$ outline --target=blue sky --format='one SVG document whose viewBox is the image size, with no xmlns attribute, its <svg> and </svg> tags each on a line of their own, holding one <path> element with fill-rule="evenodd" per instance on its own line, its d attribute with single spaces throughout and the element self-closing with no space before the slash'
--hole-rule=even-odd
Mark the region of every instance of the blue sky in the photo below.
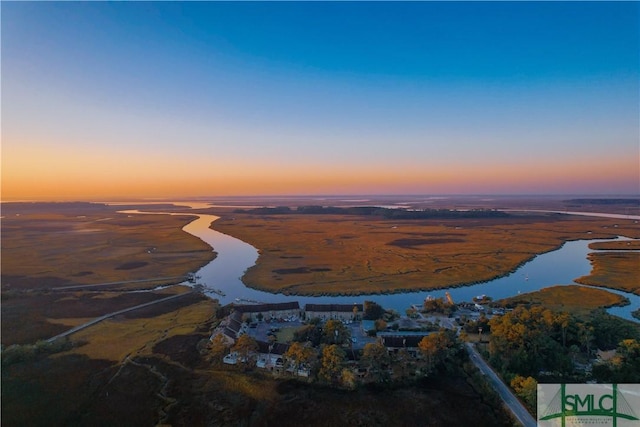
<svg viewBox="0 0 640 427">
<path fill-rule="evenodd" d="M 200 196 L 241 194 L 520 193 L 639 193 L 639 3 L 579 2 L 292 3 L 124 2 L 2 3 L 2 111 L 3 197 L 32 198 Z"/>
</svg>

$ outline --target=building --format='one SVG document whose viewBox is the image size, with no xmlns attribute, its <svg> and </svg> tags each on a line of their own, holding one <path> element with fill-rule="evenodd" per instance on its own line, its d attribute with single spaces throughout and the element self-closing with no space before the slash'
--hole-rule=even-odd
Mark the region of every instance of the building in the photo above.
<svg viewBox="0 0 640 427">
<path fill-rule="evenodd" d="M 387 349 L 389 353 L 396 353 L 401 349 L 405 349 L 413 356 L 417 356 L 419 353 L 419 343 L 429 333 L 410 333 L 404 334 L 400 333 L 388 334 L 379 334 L 378 336 L 382 343 Z"/>
<path fill-rule="evenodd" d="M 256 367 L 271 370 L 275 368 L 282 368 L 284 365 L 284 355 L 289 348 L 289 344 L 280 343 L 276 342 L 272 343 L 261 341 L 257 341 L 258 347 L 258 358 Z"/>
<path fill-rule="evenodd" d="M 360 320 L 363 315 L 363 304 L 355 303 L 351 305 L 347 304 L 306 304 L 305 309 L 307 319 L 315 318 L 319 318 L 323 320 L 338 319 L 346 321 L 349 320 Z"/>
<path fill-rule="evenodd" d="M 279 343 L 270 343 L 262 341 L 257 341 L 258 345 L 258 355 L 256 367 L 279 373 L 282 373 L 284 368 L 288 374 L 304 377 L 310 377 L 310 367 L 303 364 L 295 368 L 292 366 L 285 367 L 285 359 L 284 355 L 289 348 L 289 344 Z"/>
<path fill-rule="evenodd" d="M 234 313 L 239 312 L 242 316 L 242 321 L 246 321 L 248 318 L 250 321 L 269 320 L 275 319 L 290 320 L 300 317 L 302 315 L 299 304 L 296 300 L 292 302 L 255 304 L 247 305 L 238 305 L 234 306 Z"/>
<path fill-rule="evenodd" d="M 242 313 L 237 311 L 232 313 L 228 318 L 228 322 L 223 331 L 224 336 L 233 343 L 241 333 L 243 330 Z"/>
</svg>

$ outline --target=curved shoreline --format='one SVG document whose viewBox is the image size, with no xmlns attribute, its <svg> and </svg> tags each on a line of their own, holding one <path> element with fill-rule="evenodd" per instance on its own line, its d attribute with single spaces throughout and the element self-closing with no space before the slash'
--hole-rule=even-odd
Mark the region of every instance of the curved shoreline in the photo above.
<svg viewBox="0 0 640 427">
<path fill-rule="evenodd" d="M 493 279 L 443 287 L 422 289 L 400 289 L 363 293 L 340 293 L 320 292 L 311 294 L 292 291 L 273 291 L 247 285 L 242 278 L 247 269 L 254 266 L 260 251 L 249 244 L 213 228 L 213 222 L 221 217 L 208 214 L 185 213 L 175 212 L 148 212 L 153 214 L 189 215 L 199 217 L 185 226 L 183 230 L 199 238 L 213 248 L 221 246 L 210 243 L 212 237 L 218 238 L 222 237 L 226 245 L 231 243 L 243 246 L 245 251 L 251 252 L 255 257 L 253 262 L 249 264 L 245 263 L 242 268 L 230 282 L 215 286 L 223 289 L 228 296 L 221 298 L 213 294 L 207 296 L 215 299 L 226 300 L 227 303 L 235 300 L 273 301 L 294 300 L 317 303 L 321 300 L 325 301 L 329 299 L 335 302 L 341 302 L 348 301 L 352 304 L 354 298 L 369 297 L 373 299 L 383 299 L 382 305 L 395 309 L 401 312 L 415 302 L 420 302 L 424 298 L 418 295 L 425 292 L 436 294 L 443 294 L 447 289 L 453 294 L 459 294 L 453 291 L 471 291 L 476 286 L 490 286 L 502 280 L 508 279 L 524 266 L 561 249 L 571 242 L 585 242 L 606 240 L 608 238 L 588 239 L 578 239 L 568 240 L 547 251 L 539 253 L 520 263 L 510 271 Z M 184 230 L 198 219 L 208 216 L 214 218 L 207 225 L 207 231 L 202 232 L 208 236 L 195 234 L 190 230 Z M 228 280 L 210 274 L 206 280 Z M 201 268 L 199 272 L 213 265 L 220 265 L 219 259 L 217 263 L 211 262 Z M 511 287 L 510 295 L 521 292 L 515 287 Z M 552 281 L 536 288 L 540 289 L 548 286 L 554 286 Z M 621 290 L 610 289 L 611 292 L 627 294 Z M 226 248 L 216 252 L 220 255 L 226 253 Z M 575 277 L 569 280 L 567 284 L 575 284 Z M 468 300 L 457 296 L 453 296 L 457 300 Z M 625 314 L 621 316 L 629 319 L 630 315 Z M 146 215 L 147 212 L 134 212 Z M 636 298 L 635 294 L 628 294 Z"/>
<path fill-rule="evenodd" d="M 345 292 L 328 292 L 324 291 L 316 292 L 305 292 L 293 291 L 287 288 L 272 289 L 255 284 L 247 283 L 243 276 L 241 279 L 244 285 L 252 289 L 277 295 L 281 294 L 289 296 L 318 297 L 339 297 L 372 296 L 391 295 L 408 293 L 429 292 L 468 287 L 490 283 L 496 280 L 508 277 L 516 272 L 527 264 L 533 261 L 540 256 L 560 250 L 569 242 L 593 240 L 613 240 L 624 236 L 615 236 L 609 238 L 587 239 L 573 239 L 567 240 L 549 250 L 538 253 L 519 263 L 509 271 L 497 275 L 486 280 L 478 280 L 465 282 L 455 283 L 447 285 L 419 288 L 398 288 L 390 289 L 385 291 L 381 290 L 370 292 L 363 291 Z M 581 278 L 576 278 L 574 283 L 584 286 L 600 287 L 627 293 L 626 291 L 612 287 L 589 285 L 576 281 Z M 376 276 L 379 277 L 387 277 L 391 279 L 397 276 L 395 275 Z M 297 284 L 296 286 L 307 285 L 305 284 Z M 249 268 L 255 267 L 257 264 Z M 611 252 L 606 250 L 601 250 L 604 251 Z"/>
</svg>

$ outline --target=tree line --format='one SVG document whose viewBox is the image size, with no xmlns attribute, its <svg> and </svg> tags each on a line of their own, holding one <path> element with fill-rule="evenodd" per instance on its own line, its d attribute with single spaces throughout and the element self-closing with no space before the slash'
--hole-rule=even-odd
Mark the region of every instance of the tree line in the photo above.
<svg viewBox="0 0 640 427">
<path fill-rule="evenodd" d="M 393 350 L 387 349 L 381 341 L 366 344 L 362 350 L 350 350 L 350 331 L 338 320 L 329 320 L 324 325 L 310 324 L 296 333 L 292 342 L 283 356 L 282 375 L 291 375 L 303 366 L 310 371 L 310 381 L 341 388 L 352 389 L 364 384 L 387 385 L 415 381 L 445 372 L 455 372 L 468 357 L 454 330 L 442 329 L 426 336 L 419 342 L 417 349 L 402 348 Z M 253 369 L 257 361 L 257 353 L 258 345 L 254 338 L 244 334 L 239 337 L 233 345 L 227 344 L 222 335 L 215 336 L 208 347 L 212 362 L 220 365 L 223 357 L 230 352 L 235 352 L 239 359 L 238 369 Z"/>
<path fill-rule="evenodd" d="M 351 207 L 343 207 L 321 206 L 312 205 L 310 206 L 300 206 L 294 209 L 287 206 L 269 207 L 264 207 L 249 209 L 237 209 L 233 212 L 240 213 L 262 215 L 284 214 L 315 215 L 325 214 L 368 216 L 381 217 L 387 219 L 448 219 L 471 218 L 485 218 L 510 217 L 508 213 L 492 209 L 450 210 L 452 209 L 435 209 L 413 210 L 401 208 L 395 209 L 371 206 Z"/>
<path fill-rule="evenodd" d="M 640 335 L 637 327 L 602 310 L 595 311 L 590 317 L 584 319 L 565 312 L 554 312 L 539 306 L 528 308 L 520 306 L 502 316 L 495 316 L 488 321 L 488 326 L 491 332 L 489 343 L 490 362 L 531 408 L 535 408 L 536 388 L 538 382 L 554 383 L 559 382 L 583 382 L 590 380 L 607 383 L 611 382 L 634 383 L 640 382 Z M 611 360 L 593 363 L 597 350 L 616 350 L 615 355 Z"/>
</svg>

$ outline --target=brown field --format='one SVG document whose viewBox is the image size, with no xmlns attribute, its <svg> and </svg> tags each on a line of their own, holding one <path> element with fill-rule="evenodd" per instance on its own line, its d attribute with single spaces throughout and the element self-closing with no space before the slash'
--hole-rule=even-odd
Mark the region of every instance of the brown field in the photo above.
<svg viewBox="0 0 640 427">
<path fill-rule="evenodd" d="M 599 242 L 591 243 L 588 247 L 594 250 L 640 250 L 640 241 L 636 240 L 632 241 L 611 241 Z"/>
<path fill-rule="evenodd" d="M 604 290 L 590 288 L 574 285 L 561 285 L 544 288 L 538 291 L 519 295 L 498 301 L 501 306 L 509 306 L 521 304 L 532 305 L 541 305 L 554 311 L 563 311 L 578 315 L 585 315 L 598 308 L 605 308 L 618 305 L 622 305 L 628 302 L 625 298 Z"/>
<path fill-rule="evenodd" d="M 72 319 L 80 319 L 95 318 L 105 314 L 162 298 L 167 296 L 167 291 L 162 292 L 132 293 L 99 293 L 77 292 L 17 292 L 13 293 L 3 292 L 2 297 L 2 344 L 25 344 L 52 337 L 69 329 L 68 323 L 72 323 Z M 172 292 L 180 291 L 179 288 L 172 288 Z M 59 321 L 64 318 L 64 322 Z"/>
<path fill-rule="evenodd" d="M 640 238 L 640 229 L 633 221 L 556 215 L 515 216 L 507 218 L 444 220 L 391 220 L 342 215 L 262 215 L 236 214 L 228 215 L 213 223 L 213 228 L 248 242 L 259 249 L 260 255 L 256 266 L 249 269 L 242 279 L 248 286 L 268 291 L 302 295 L 383 293 L 457 286 L 489 280 L 506 274 L 537 255 L 557 248 L 565 241 L 586 238 L 611 238 L 617 235 Z"/>
<path fill-rule="evenodd" d="M 116 213 L 117 207 L 90 208 L 82 204 L 74 212 L 55 211 L 55 204 L 42 204 L 40 212 L 21 207 L 21 204 L 2 204 L 4 218 L 1 223 L 2 279 L 2 289 L 43 288 L 77 284 L 89 284 L 163 277 L 181 276 L 190 271 L 194 271 L 215 257 L 210 247 L 200 240 L 182 231 L 181 228 L 194 218 L 189 216 L 147 215 L 129 215 Z M 139 284 L 135 287 L 150 287 L 156 284 Z"/>
<path fill-rule="evenodd" d="M 157 343 L 177 335 L 184 335 L 197 332 L 201 327 L 205 327 L 204 332 L 209 332 L 206 326 L 215 316 L 216 303 L 201 295 L 195 294 L 187 297 L 160 304 L 137 310 L 106 320 L 72 335 L 72 341 L 83 344 L 64 354 L 75 354 L 87 356 L 93 359 L 106 359 L 115 362 L 122 362 L 126 357 L 143 356 L 152 354 L 152 347 Z"/>
<path fill-rule="evenodd" d="M 130 215 L 116 213 L 120 208 L 84 203 L 56 203 L 34 204 L 11 203 L 2 205 L 1 239 L 2 307 L 2 344 L 22 344 L 52 337 L 70 328 L 79 319 L 91 318 L 184 291 L 177 287 L 162 291 L 149 293 L 135 293 L 109 292 L 114 290 L 149 289 L 161 284 L 181 282 L 182 279 L 117 285 L 81 290 L 58 291 L 54 289 L 66 285 L 83 285 L 164 277 L 184 276 L 187 272 L 194 271 L 215 257 L 210 246 L 180 229 L 194 218 L 159 215 Z"/>
<path fill-rule="evenodd" d="M 590 275 L 576 279 L 576 282 L 594 286 L 599 286 L 622 290 L 640 295 L 640 253 L 637 252 L 619 253 L 592 253 L 588 256 L 593 268 Z"/>
</svg>

